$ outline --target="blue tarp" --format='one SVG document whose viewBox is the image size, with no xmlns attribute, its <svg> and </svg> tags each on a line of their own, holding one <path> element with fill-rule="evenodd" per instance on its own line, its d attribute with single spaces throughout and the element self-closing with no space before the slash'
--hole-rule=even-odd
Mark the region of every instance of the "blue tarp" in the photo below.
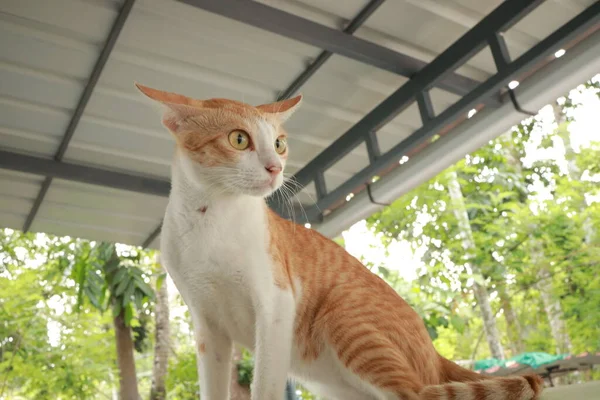
<svg viewBox="0 0 600 400">
<path fill-rule="evenodd" d="M 523 353 L 506 360 L 500 360 L 493 358 L 475 361 L 474 368 L 477 371 L 482 370 L 486 370 L 493 367 L 506 367 L 514 362 L 522 365 L 528 365 L 535 369 L 543 365 L 551 363 L 555 361 L 564 359 L 568 354 L 556 355 L 540 352 L 526 352 L 528 353 Z"/>
</svg>

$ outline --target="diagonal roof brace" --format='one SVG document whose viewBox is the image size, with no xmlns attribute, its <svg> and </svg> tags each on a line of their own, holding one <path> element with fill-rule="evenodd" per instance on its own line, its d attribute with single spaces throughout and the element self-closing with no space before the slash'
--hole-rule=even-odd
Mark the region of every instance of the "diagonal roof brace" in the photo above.
<svg viewBox="0 0 600 400">
<path fill-rule="evenodd" d="M 410 78 L 428 64 L 424 61 L 396 52 L 388 48 L 354 36 L 344 31 L 340 31 L 255 1 L 245 0 L 177 0 L 183 3 L 283 36 L 305 43 L 336 54 L 340 55 Z M 461 96 L 467 94 L 477 86 L 480 82 L 452 72 L 435 83 L 437 87 Z"/>
<path fill-rule="evenodd" d="M 277 101 L 283 100 L 289 98 L 301 88 L 320 68 L 333 54 L 331 51 L 323 50 L 310 64 L 278 97 Z M 344 29 L 343 32 L 351 35 L 356 32 L 369 17 L 383 4 L 385 0 L 371 0 L 358 14 L 355 18 L 352 19 Z"/>
</svg>

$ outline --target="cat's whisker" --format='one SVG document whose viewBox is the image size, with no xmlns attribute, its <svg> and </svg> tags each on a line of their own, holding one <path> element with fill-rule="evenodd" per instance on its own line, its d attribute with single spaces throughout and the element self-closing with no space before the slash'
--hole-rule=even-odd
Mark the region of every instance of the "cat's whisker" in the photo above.
<svg viewBox="0 0 600 400">
<path fill-rule="evenodd" d="M 286 189 L 290 195 L 289 197 L 288 195 L 288 199 L 291 205 L 292 209 L 294 209 L 293 204 L 293 198 L 296 198 L 301 211 L 303 213 L 304 217 L 305 220 L 308 221 L 308 216 L 304 207 L 298 196 L 292 191 L 291 191 L 289 187 L 286 187 Z"/>
<path fill-rule="evenodd" d="M 289 214 L 291 219 L 295 224 L 295 214 L 293 204 L 290 199 L 288 188 L 284 185 L 282 185 L 280 189 L 281 189 L 283 198 L 284 198 L 284 202 L 288 210 L 288 216 Z"/>
</svg>

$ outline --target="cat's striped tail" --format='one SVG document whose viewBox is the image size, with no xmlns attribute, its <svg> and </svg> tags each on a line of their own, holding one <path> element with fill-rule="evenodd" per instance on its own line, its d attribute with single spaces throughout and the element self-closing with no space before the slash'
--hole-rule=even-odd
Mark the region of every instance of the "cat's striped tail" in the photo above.
<svg viewBox="0 0 600 400">
<path fill-rule="evenodd" d="M 444 359 L 442 363 L 443 374 L 450 383 L 424 387 L 419 396 L 420 400 L 533 400 L 538 399 L 543 389 L 543 380 L 537 374 L 496 378 L 486 377 L 461 367 L 456 364 Z"/>
</svg>

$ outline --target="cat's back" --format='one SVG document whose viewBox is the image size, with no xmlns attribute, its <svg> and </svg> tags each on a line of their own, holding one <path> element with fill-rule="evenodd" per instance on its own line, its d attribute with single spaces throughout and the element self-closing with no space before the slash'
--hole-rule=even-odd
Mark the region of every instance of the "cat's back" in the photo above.
<svg viewBox="0 0 600 400">
<path fill-rule="evenodd" d="M 413 360 L 429 359 L 436 360 L 436 354 L 421 318 L 383 279 L 369 271 L 362 263 L 337 244 L 314 230 L 299 226 L 272 215 L 270 231 L 279 237 L 278 243 L 287 263 L 287 274 L 300 283 L 301 290 L 297 300 L 296 340 L 300 350 L 301 364 L 319 359 L 330 349 L 344 359 L 346 366 L 353 363 L 348 358 L 351 351 L 359 349 L 366 351 L 381 347 L 388 347 L 396 351 L 423 376 L 427 376 L 427 367 Z M 430 376 L 430 380 L 435 381 L 438 376 Z"/>
</svg>

